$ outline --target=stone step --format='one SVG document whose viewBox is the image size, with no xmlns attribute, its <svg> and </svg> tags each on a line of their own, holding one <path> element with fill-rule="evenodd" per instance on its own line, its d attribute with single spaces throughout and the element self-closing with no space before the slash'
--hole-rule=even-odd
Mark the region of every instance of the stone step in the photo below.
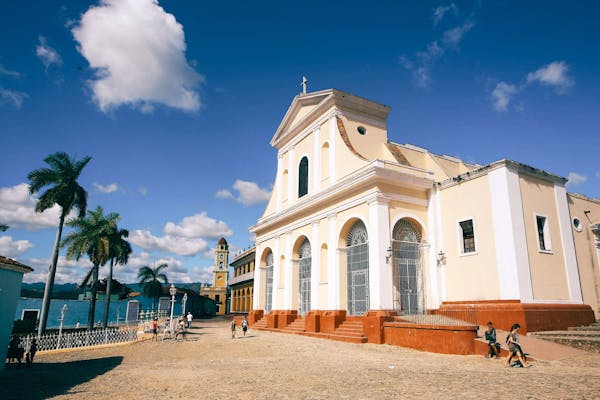
<svg viewBox="0 0 600 400">
<path fill-rule="evenodd" d="M 570 346 L 576 348 L 593 352 L 600 353 L 600 338 L 584 338 L 557 336 L 544 336 L 539 338 L 550 342 Z"/>
<path fill-rule="evenodd" d="M 600 325 L 597 325 L 593 324 L 589 326 L 573 327 L 569 327 L 568 330 L 571 331 L 595 331 L 600 333 Z"/>
<path fill-rule="evenodd" d="M 592 338 L 600 338 L 600 331 L 580 330 L 560 330 L 558 331 L 545 331 L 529 333 L 529 335 L 538 337 L 555 336 L 573 337 Z"/>
</svg>

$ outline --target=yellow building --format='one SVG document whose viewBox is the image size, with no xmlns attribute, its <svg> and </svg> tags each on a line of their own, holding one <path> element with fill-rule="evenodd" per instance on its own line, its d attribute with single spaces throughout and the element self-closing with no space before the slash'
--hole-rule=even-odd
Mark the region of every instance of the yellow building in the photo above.
<svg viewBox="0 0 600 400">
<path fill-rule="evenodd" d="M 271 145 L 277 149 L 277 171 L 271 198 L 263 215 L 250 230 L 256 234 L 256 266 L 252 320 L 257 320 L 274 311 L 279 315 L 331 314 L 353 316 L 385 311 L 387 315 L 423 313 L 455 307 L 476 309 L 481 323 L 493 318 L 504 329 L 517 321 L 531 331 L 557 328 L 589 321 L 594 315 L 588 304 L 599 314 L 598 233 L 599 201 L 567 195 L 565 178 L 510 160 L 501 160 L 485 166 L 467 163 L 454 157 L 435 154 L 413 145 L 392 143 L 388 139 L 386 125 L 389 107 L 334 89 L 296 95 L 271 141 Z M 576 212 L 581 226 L 576 229 L 570 212 Z M 581 284 L 584 271 L 587 282 Z"/>
<path fill-rule="evenodd" d="M 252 309 L 253 299 L 254 268 L 255 264 L 255 246 L 242 252 L 236 256 L 230 265 L 233 269 L 233 277 L 228 281 L 230 296 L 230 313 L 242 313 L 246 314 Z"/>
<path fill-rule="evenodd" d="M 215 266 L 213 269 L 213 285 L 211 286 L 200 288 L 200 295 L 207 296 L 215 301 L 217 306 L 216 315 L 225 315 L 227 312 L 227 291 L 228 269 L 228 262 L 229 250 L 227 241 L 222 237 L 218 242 L 215 251 Z"/>
</svg>

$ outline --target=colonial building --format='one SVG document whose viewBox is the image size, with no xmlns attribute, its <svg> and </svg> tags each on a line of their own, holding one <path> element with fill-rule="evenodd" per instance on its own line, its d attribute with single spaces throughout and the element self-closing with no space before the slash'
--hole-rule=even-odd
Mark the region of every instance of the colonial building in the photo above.
<svg viewBox="0 0 600 400">
<path fill-rule="evenodd" d="M 218 242 L 215 249 L 215 266 L 213 269 L 213 286 L 200 287 L 200 295 L 207 296 L 215 301 L 217 309 L 216 310 L 216 315 L 225 315 L 227 311 L 227 292 L 228 268 L 228 263 L 229 249 L 227 241 L 222 237 Z"/>
<path fill-rule="evenodd" d="M 230 265 L 233 269 L 233 276 L 229 281 L 230 305 L 230 313 L 247 313 L 252 310 L 253 298 L 253 291 L 255 263 L 255 246 L 236 256 Z"/>
<path fill-rule="evenodd" d="M 274 311 L 290 320 L 308 313 L 349 317 L 384 311 L 389 315 L 442 311 L 446 308 L 466 307 L 477 310 L 479 324 L 493 318 L 504 329 L 516 321 L 532 331 L 590 322 L 599 310 L 599 242 L 600 202 L 580 196 L 567 194 L 565 187 L 566 179 L 515 161 L 502 160 L 486 165 L 471 164 L 457 158 L 435 154 L 413 145 L 392 143 L 388 139 L 386 124 L 389 107 L 334 89 L 296 95 L 271 141 L 277 152 L 277 172 L 271 198 L 263 215 L 250 230 L 256 234 L 256 265 L 252 322 Z"/>
</svg>

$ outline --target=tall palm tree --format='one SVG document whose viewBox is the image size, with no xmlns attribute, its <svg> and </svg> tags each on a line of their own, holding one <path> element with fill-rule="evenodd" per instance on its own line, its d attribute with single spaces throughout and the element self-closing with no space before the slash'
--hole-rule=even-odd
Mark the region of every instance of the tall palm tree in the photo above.
<svg viewBox="0 0 600 400">
<path fill-rule="evenodd" d="M 117 229 L 117 222 L 120 217 L 118 213 L 111 213 L 105 216 L 103 208 L 99 206 L 94 210 L 89 210 L 87 217 L 74 219 L 66 224 L 74 229 L 68 234 L 62 242 L 62 246 L 67 247 L 67 259 L 74 259 L 79 260 L 84 253 L 88 256 L 93 265 L 83 282 L 82 286 L 86 285 L 91 280 L 91 292 L 90 307 L 88 315 L 88 329 L 92 329 L 94 324 L 98 275 L 99 267 L 105 265 L 111 256 L 110 247 L 110 240 L 112 236 Z"/>
<path fill-rule="evenodd" d="M 38 335 L 45 334 L 51 297 L 56 271 L 62 232 L 66 216 L 72 211 L 74 206 L 77 210 L 80 218 L 85 216 L 87 205 L 87 192 L 76 182 L 83 169 L 92 158 L 87 156 L 78 161 L 63 152 L 57 152 L 48 156 L 44 160 L 50 167 L 37 169 L 28 174 L 29 183 L 29 192 L 33 195 L 39 192 L 44 186 L 49 188 L 39 197 L 34 210 L 40 213 L 58 204 L 61 209 L 60 217 L 45 289 L 38 331 Z"/>
<path fill-rule="evenodd" d="M 142 285 L 144 294 L 148 297 L 153 297 L 153 308 L 156 308 L 156 301 L 162 292 L 162 286 L 161 281 L 166 284 L 169 283 L 166 275 L 161 270 L 168 268 L 168 264 L 162 264 L 155 268 L 152 268 L 148 266 L 143 266 L 139 269 L 138 274 L 139 283 Z"/>
<path fill-rule="evenodd" d="M 110 236 L 109 241 L 109 254 L 110 262 L 109 275 L 107 279 L 104 316 L 103 326 L 105 329 L 108 325 L 108 320 L 110 305 L 110 301 L 113 270 L 113 265 L 125 265 L 128 261 L 129 256 L 132 252 L 132 248 L 128 241 L 124 239 L 128 237 L 129 231 L 125 229 L 119 229 L 115 226 L 114 230 Z"/>
</svg>

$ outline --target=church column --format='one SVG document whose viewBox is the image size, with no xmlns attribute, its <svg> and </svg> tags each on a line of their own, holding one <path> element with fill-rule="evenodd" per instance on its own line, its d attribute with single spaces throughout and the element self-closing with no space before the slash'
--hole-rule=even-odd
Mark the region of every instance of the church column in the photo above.
<svg viewBox="0 0 600 400">
<path fill-rule="evenodd" d="M 328 253 L 327 251 L 328 261 L 328 309 L 335 310 L 340 309 L 339 300 L 339 294 L 340 282 L 338 246 L 336 234 L 336 216 L 335 214 L 328 217 Z"/>
<path fill-rule="evenodd" d="M 313 180 L 312 190 L 310 193 L 314 194 L 320 190 L 321 172 L 321 163 L 320 140 L 320 128 L 317 127 L 313 132 L 313 158 L 312 162 Z"/>
<path fill-rule="evenodd" d="M 330 184 L 333 185 L 336 181 L 336 170 L 335 166 L 336 154 L 336 146 L 337 126 L 336 117 L 334 114 L 329 120 L 330 131 L 329 134 L 329 140 L 330 144 L 329 149 L 330 154 L 329 157 L 329 170 Z"/>
<path fill-rule="evenodd" d="M 280 270 L 280 255 L 281 255 L 279 250 L 280 246 L 279 244 L 281 240 L 280 238 L 276 238 L 273 242 L 272 253 L 273 251 L 273 270 L 272 293 L 272 302 L 271 309 L 274 310 L 280 309 L 279 300 L 279 292 Z M 266 281 L 260 289 L 264 293 L 265 293 L 266 283 Z M 266 300 L 265 294 L 263 294 L 263 301 L 267 301 Z"/>
<path fill-rule="evenodd" d="M 261 273 L 265 274 L 265 272 L 261 265 L 259 259 L 255 259 L 256 264 L 260 267 L 255 269 L 254 277 L 253 282 L 253 287 L 258 288 L 254 292 L 254 299 L 253 304 L 257 306 L 257 309 L 259 309 L 262 303 L 262 309 L 264 310 L 265 306 L 265 302 L 259 299 L 262 292 L 264 297 L 266 295 L 265 291 L 266 287 L 261 278 Z M 263 249 L 261 245 L 256 241 L 255 257 L 261 257 Z"/>
<path fill-rule="evenodd" d="M 571 220 L 568 207 L 567 197 L 567 193 L 564 185 L 555 183 L 554 188 L 559 226 L 563 248 L 563 254 L 570 300 L 578 302 L 583 302 L 581 289 L 580 280 L 575 251 L 575 246 L 571 226 Z"/>
<path fill-rule="evenodd" d="M 317 221 L 312 223 L 312 231 L 311 254 L 311 309 L 319 309 L 320 302 L 319 301 L 319 281 L 321 265 L 320 256 L 319 231 L 319 221 Z"/>
<path fill-rule="evenodd" d="M 438 189 L 435 187 L 429 192 L 428 213 L 427 242 L 430 246 L 427 255 L 427 259 L 429 275 L 427 291 L 427 308 L 430 309 L 438 308 L 444 296 L 442 291 L 446 288 L 441 275 L 444 272 L 443 259 L 439 259 L 438 253 L 444 249 L 441 230 L 441 221 L 439 199 L 440 194 Z"/>
<path fill-rule="evenodd" d="M 293 272 L 292 247 L 291 233 L 287 233 L 285 236 L 285 258 L 284 271 L 285 275 L 284 286 L 284 301 L 283 308 L 286 310 L 292 310 L 293 298 L 292 300 L 293 292 L 292 284 L 293 280 Z"/>
<path fill-rule="evenodd" d="M 390 236 L 389 205 L 387 200 L 380 198 L 376 197 L 369 201 L 369 229 L 368 233 L 369 253 L 369 308 L 373 310 L 393 310 L 392 277 L 391 259 L 386 263 L 387 248 L 391 245 Z"/>
<path fill-rule="evenodd" d="M 597 261 L 597 265 L 600 265 L 600 223 L 598 223 L 591 226 L 592 233 L 594 234 L 595 239 L 594 244 L 596 249 Z"/>
<path fill-rule="evenodd" d="M 294 156 L 294 148 L 290 147 L 288 154 L 288 174 L 287 191 L 288 189 L 287 198 L 287 203 L 288 206 L 296 201 L 291 199 L 296 199 L 297 195 L 298 187 L 298 167 L 295 163 Z"/>
<path fill-rule="evenodd" d="M 278 211 L 281 209 L 281 205 L 283 196 L 282 189 L 283 191 L 283 178 L 284 180 L 283 171 L 283 156 L 279 152 L 277 159 L 277 173 L 278 175 L 276 191 L 276 208 Z M 288 175 L 289 177 L 289 172 Z"/>
</svg>

